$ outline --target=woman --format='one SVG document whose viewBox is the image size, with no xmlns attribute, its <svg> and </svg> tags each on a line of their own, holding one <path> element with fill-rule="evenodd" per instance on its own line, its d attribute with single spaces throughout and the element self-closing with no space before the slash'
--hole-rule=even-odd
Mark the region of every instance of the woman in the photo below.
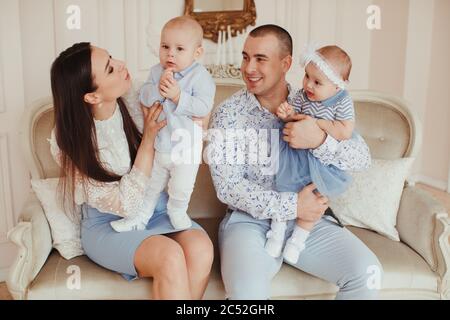
<svg viewBox="0 0 450 320">
<path fill-rule="evenodd" d="M 50 139 L 52 154 L 61 167 L 64 176 L 61 180 L 63 199 L 71 205 L 82 204 L 81 238 L 84 251 L 91 260 L 104 267 L 122 274 L 128 279 L 147 277 L 153 277 L 153 299 L 201 299 L 206 288 L 213 259 L 213 246 L 205 231 L 195 221 L 190 229 L 178 232 L 173 229 L 166 213 L 167 194 L 162 195 L 146 230 L 117 233 L 110 227 L 110 222 L 131 215 L 142 209 L 145 191 L 153 164 L 155 136 L 165 123 L 156 121 L 162 109 L 160 105 L 144 111 L 144 129 L 141 135 L 121 98 L 131 87 L 131 78 L 124 63 L 114 59 L 105 50 L 92 46 L 88 43 L 79 43 L 64 51 L 52 64 L 51 81 L 55 112 L 55 128 Z"/>
</svg>

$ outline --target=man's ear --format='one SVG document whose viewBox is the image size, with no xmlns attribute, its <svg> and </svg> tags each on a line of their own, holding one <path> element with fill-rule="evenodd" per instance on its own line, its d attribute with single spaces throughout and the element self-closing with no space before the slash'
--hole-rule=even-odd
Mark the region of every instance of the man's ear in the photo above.
<svg viewBox="0 0 450 320">
<path fill-rule="evenodd" d="M 283 70 L 286 74 L 288 72 L 291 67 L 293 60 L 291 55 L 287 55 L 284 59 L 283 57 L 282 64 Z"/>
<path fill-rule="evenodd" d="M 204 53 L 204 49 L 203 46 L 199 46 L 196 50 L 195 57 L 196 59 L 200 58 L 203 54 Z"/>
<path fill-rule="evenodd" d="M 101 103 L 103 101 L 99 95 L 98 93 L 92 92 L 93 93 L 88 93 L 84 95 L 84 101 L 92 105 L 96 105 Z"/>
</svg>

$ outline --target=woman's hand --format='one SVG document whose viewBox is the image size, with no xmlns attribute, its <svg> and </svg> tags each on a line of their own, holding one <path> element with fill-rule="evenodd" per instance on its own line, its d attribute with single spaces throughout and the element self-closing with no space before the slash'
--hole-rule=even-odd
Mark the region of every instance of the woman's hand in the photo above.
<svg viewBox="0 0 450 320">
<path fill-rule="evenodd" d="M 141 108 L 143 113 L 144 123 L 144 127 L 142 139 L 141 143 L 137 152 L 136 158 L 134 164 L 134 166 L 147 176 L 150 177 L 153 166 L 154 155 L 155 153 L 154 144 L 158 131 L 166 125 L 166 120 L 161 121 L 157 123 L 157 120 L 162 111 L 162 106 L 159 102 L 155 102 L 149 109 L 141 104 Z"/>
<path fill-rule="evenodd" d="M 162 128 L 167 125 L 167 119 L 159 122 L 157 121 L 163 109 L 162 105 L 158 102 L 156 102 L 149 108 L 142 105 L 141 106 L 143 113 L 144 119 L 143 142 L 149 143 L 153 145 L 154 142 L 157 135 L 158 131 Z"/>
</svg>

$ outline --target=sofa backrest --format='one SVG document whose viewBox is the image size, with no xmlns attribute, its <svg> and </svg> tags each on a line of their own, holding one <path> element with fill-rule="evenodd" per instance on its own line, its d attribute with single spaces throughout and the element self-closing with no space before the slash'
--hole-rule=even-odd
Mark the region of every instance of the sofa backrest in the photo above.
<svg viewBox="0 0 450 320">
<path fill-rule="evenodd" d="M 382 159 L 395 159 L 405 157 L 412 157 L 418 154 L 421 144 L 422 131 L 420 123 L 417 118 L 410 110 L 407 103 L 403 99 L 390 95 L 372 91 L 355 90 L 350 92 L 355 105 L 356 119 L 356 130 L 362 135 L 369 146 L 373 158 Z"/>
<path fill-rule="evenodd" d="M 389 95 L 370 91 L 350 91 L 355 104 L 356 116 L 356 130 L 364 137 L 370 148 L 372 157 L 382 159 L 393 159 L 416 155 L 420 146 L 421 130 L 420 125 L 403 100 Z M 54 125 L 54 118 L 51 97 L 35 102 L 25 113 L 21 132 L 23 143 L 23 149 L 30 172 L 33 179 L 40 179 L 57 177 L 61 174 L 59 168 L 51 157 L 48 140 L 51 131 Z M 203 163 L 200 167 L 189 208 L 189 212 L 193 218 L 198 218 L 215 216 L 219 217 L 224 214 L 226 206 L 218 201 L 212 182 L 208 166 Z M 215 106 L 241 88 L 241 86 L 231 85 L 218 85 L 215 100 Z"/>
</svg>

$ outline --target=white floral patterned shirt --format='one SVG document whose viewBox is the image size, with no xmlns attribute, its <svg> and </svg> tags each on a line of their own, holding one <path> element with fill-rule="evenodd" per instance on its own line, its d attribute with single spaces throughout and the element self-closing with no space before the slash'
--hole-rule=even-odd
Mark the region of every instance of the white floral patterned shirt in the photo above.
<svg viewBox="0 0 450 320">
<path fill-rule="evenodd" d="M 262 141 L 267 145 L 266 154 L 270 157 L 271 141 L 270 137 L 275 131 L 278 137 L 279 129 L 283 124 L 276 116 L 260 105 L 256 97 L 244 88 L 217 107 L 212 116 L 208 136 L 209 143 L 206 149 L 206 154 L 213 181 L 219 200 L 228 205 L 230 209 L 237 209 L 247 213 L 257 219 L 275 219 L 279 221 L 287 221 L 297 218 L 297 202 L 298 194 L 293 192 L 277 192 L 274 187 L 275 181 L 275 171 L 269 168 L 274 164 L 269 161 L 263 161 L 257 158 L 265 151 L 249 151 Z M 310 151 L 325 165 L 333 165 L 343 170 L 362 170 L 368 168 L 371 162 L 369 148 L 361 137 L 339 142 L 329 135 L 320 147 Z M 299 89 L 292 89 L 288 85 L 289 93 L 287 100 L 292 106 Z M 256 140 L 248 139 L 252 135 L 259 140 L 255 144 Z"/>
</svg>

